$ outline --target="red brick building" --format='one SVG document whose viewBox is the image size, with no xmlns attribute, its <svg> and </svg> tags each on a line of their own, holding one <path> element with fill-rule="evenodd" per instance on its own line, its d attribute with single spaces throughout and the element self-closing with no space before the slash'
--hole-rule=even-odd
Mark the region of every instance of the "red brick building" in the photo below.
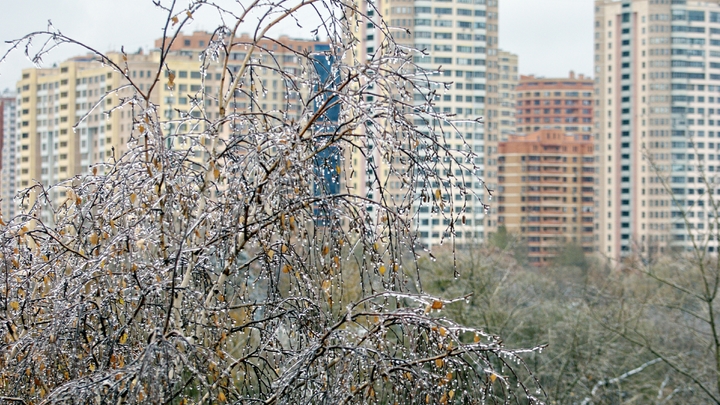
<svg viewBox="0 0 720 405">
<path fill-rule="evenodd" d="M 537 78 L 533 76 L 521 76 L 516 91 L 517 108 L 516 113 L 517 133 L 528 133 L 544 129 L 552 129 L 563 130 L 568 133 L 579 134 L 583 140 L 590 140 L 592 132 L 593 112 L 593 79 L 581 75 L 575 76 L 574 72 L 570 72 L 569 78 Z"/>
</svg>

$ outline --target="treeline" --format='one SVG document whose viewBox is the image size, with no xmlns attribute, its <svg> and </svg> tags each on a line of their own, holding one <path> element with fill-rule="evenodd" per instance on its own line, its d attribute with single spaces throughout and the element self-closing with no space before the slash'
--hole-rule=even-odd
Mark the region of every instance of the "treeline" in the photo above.
<svg viewBox="0 0 720 405">
<path fill-rule="evenodd" d="M 436 254 L 437 260 L 422 262 L 425 291 L 448 298 L 461 297 L 472 293 L 465 302 L 448 306 L 447 315 L 466 325 L 479 327 L 499 336 L 511 347 L 548 345 L 542 353 L 529 353 L 525 360 L 545 390 L 550 404 L 697 404 L 718 403 L 720 370 L 716 298 L 720 273 L 717 261 L 702 254 L 678 254 L 652 264 L 631 261 L 610 266 L 585 256 L 579 248 L 571 245 L 562 249 L 554 265 L 543 268 L 528 266 L 523 245 L 512 235 L 500 233 L 487 244 L 461 251 Z M 453 277 L 453 262 L 457 265 L 459 277 Z"/>
</svg>

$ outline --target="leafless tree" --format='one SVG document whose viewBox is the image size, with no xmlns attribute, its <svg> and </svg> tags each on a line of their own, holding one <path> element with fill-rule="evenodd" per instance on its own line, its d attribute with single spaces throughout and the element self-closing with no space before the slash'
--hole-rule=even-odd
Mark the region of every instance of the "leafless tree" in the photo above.
<svg viewBox="0 0 720 405">
<path fill-rule="evenodd" d="M 617 283 L 607 289 L 618 303 L 613 315 L 603 320 L 604 325 L 646 353 L 662 362 L 665 378 L 660 377 L 656 383 L 658 388 L 657 403 L 676 401 L 682 396 L 681 403 L 720 403 L 720 330 L 718 326 L 718 294 L 720 286 L 720 266 L 714 246 L 720 235 L 720 203 L 715 195 L 717 180 L 704 170 L 702 161 L 697 161 L 699 174 L 697 181 L 699 200 L 685 203 L 684 198 L 676 193 L 671 181 L 671 175 L 648 155 L 646 159 L 655 175 L 654 181 L 671 200 L 674 220 L 686 230 L 686 238 L 681 246 L 670 246 L 670 254 L 651 260 L 641 254 L 625 265 L 625 273 L 614 279 Z M 696 218 L 700 220 L 700 225 L 695 225 Z"/>
<path fill-rule="evenodd" d="M 117 107 L 131 108 L 135 118 L 128 152 L 94 168 L 92 172 L 55 185 L 37 184 L 21 193 L 27 209 L 0 229 L 0 396 L 23 403 L 412 403 L 541 403 L 542 391 L 520 358 L 527 350 L 506 349 L 499 337 L 458 324 L 443 315 L 443 307 L 453 301 L 422 294 L 419 275 L 405 270 L 425 253 L 417 249 L 412 229 L 412 204 L 419 201 L 442 208 L 443 191 L 426 189 L 432 180 L 447 185 L 443 164 L 473 170 L 472 152 L 451 151 L 433 125 L 453 126 L 453 117 L 436 111 L 432 102 L 445 85 L 412 62 L 418 51 L 397 45 L 387 24 L 377 27 L 386 40 L 371 58 L 359 57 L 355 27 L 366 18 L 350 1 L 325 0 L 237 2 L 232 9 L 201 0 L 181 9 L 172 1 L 156 0 L 155 5 L 166 11 L 165 36 L 152 88 L 142 89 L 129 77 L 127 65 L 88 47 L 105 66 L 125 75 L 132 91 Z M 163 85 L 173 89 L 174 74 L 168 65 L 177 33 L 200 7 L 214 8 L 223 20 L 197 64 L 202 75 L 215 68 L 223 75 L 217 88 L 197 92 L 189 109 L 170 122 L 158 111 L 151 94 Z M 327 39 L 327 51 L 292 50 L 305 66 L 295 72 L 282 71 L 266 43 L 268 30 L 281 21 L 295 18 L 300 10 L 314 10 L 322 22 L 312 33 Z M 286 110 L 266 111 L 255 100 L 263 96 L 262 84 L 252 82 L 252 69 L 277 69 L 297 107 L 295 119 Z M 64 43 L 82 44 L 53 29 L 17 40 L 14 47 L 45 40 L 41 51 L 27 55 L 37 62 L 51 48 Z M 372 174 L 369 186 L 381 197 L 371 199 L 350 186 L 358 169 Z M 402 198 L 389 198 L 386 173 L 401 182 Z M 229 55 L 242 48 L 247 56 L 234 67 Z M 252 29 L 251 41 L 238 41 L 240 29 Z M 317 58 L 326 61 L 330 75 L 318 73 Z M 249 99 L 253 108 L 239 108 L 237 98 Z M 50 191 L 61 191 L 66 198 L 56 202 Z M 352 156 L 361 156 L 362 166 L 353 164 Z"/>
</svg>

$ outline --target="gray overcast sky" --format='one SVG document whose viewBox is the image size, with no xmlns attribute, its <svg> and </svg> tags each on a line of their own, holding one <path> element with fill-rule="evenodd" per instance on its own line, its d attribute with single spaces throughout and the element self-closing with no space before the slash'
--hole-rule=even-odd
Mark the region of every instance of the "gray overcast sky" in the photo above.
<svg viewBox="0 0 720 405">
<path fill-rule="evenodd" d="M 593 0 L 500 0 L 500 45 L 502 49 L 519 54 L 520 73 L 544 76 L 566 76 L 571 69 L 578 73 L 591 74 L 592 64 Z M 161 36 L 163 14 L 152 6 L 150 0 L 26 0 L 22 1 L 0 0 L 0 4 L 6 3 L 0 18 L 0 40 L 5 41 L 21 37 L 29 32 L 46 29 L 48 20 L 52 20 L 54 26 L 66 35 L 76 38 L 101 51 L 119 50 L 121 45 L 128 51 L 134 51 L 141 47 L 149 47 L 155 38 Z M 31 67 L 31 63 L 17 51 L 0 68 L 0 90 L 8 87 L 13 88 L 22 68 Z M 50 66 L 71 56 L 83 53 L 79 48 L 66 45 L 44 58 L 44 65 Z M 215 14 L 198 14 L 188 30 L 212 30 L 217 26 Z M 280 27 L 276 34 L 285 31 L 288 35 L 310 37 L 307 33 L 294 26 Z M 9 47 L 3 43 L 0 49 L 3 54 Z"/>
</svg>

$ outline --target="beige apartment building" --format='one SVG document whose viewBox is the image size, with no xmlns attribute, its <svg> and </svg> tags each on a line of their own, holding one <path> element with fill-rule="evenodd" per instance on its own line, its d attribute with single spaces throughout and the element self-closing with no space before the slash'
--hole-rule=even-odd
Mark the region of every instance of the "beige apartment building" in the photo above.
<svg viewBox="0 0 720 405">
<path fill-rule="evenodd" d="M 95 56 L 74 57 L 52 68 L 23 70 L 21 79 L 17 85 L 17 138 L 15 162 L 16 190 L 22 190 L 38 183 L 48 186 L 71 178 L 76 175 L 89 172 L 90 167 L 122 153 L 125 149 L 133 124 L 131 106 L 112 111 L 113 107 L 118 105 L 120 98 L 131 94 L 128 88 L 117 93 L 111 91 L 127 83 L 124 77 L 106 67 Z M 146 54 L 128 55 L 127 64 L 133 75 L 137 74 L 136 83 L 141 90 L 149 87 L 156 67 Z M 64 195 L 64 190 L 52 189 L 49 196 L 56 201 Z M 107 55 L 117 63 L 122 63 L 122 57 L 119 53 Z"/>
<path fill-rule="evenodd" d="M 500 190 L 497 203 L 499 225 L 506 227 L 507 231 L 517 235 L 527 244 L 529 261 L 532 265 L 541 266 L 550 264 L 560 249 L 569 245 L 579 246 L 587 253 L 593 253 L 594 193 L 595 171 L 593 142 L 581 135 L 554 129 L 545 129 L 521 135 L 510 135 L 508 140 L 499 143 L 498 158 L 498 182 Z"/>
<path fill-rule="evenodd" d="M 670 0 L 595 0 L 595 41 L 596 113 L 595 132 L 598 163 L 597 242 L 600 253 L 613 260 L 637 254 L 649 260 L 668 251 L 692 249 L 688 230 L 696 235 L 696 240 L 706 240 L 712 213 L 708 199 L 708 189 L 717 187 L 715 179 L 719 170 L 720 122 L 716 113 L 720 111 L 720 5 L 718 1 Z M 711 241 L 707 249 L 715 253 L 718 241 Z M 685 218 L 692 229 L 686 229 Z"/>
<path fill-rule="evenodd" d="M 127 77 L 112 70 L 92 55 L 72 58 L 52 68 L 25 69 L 17 86 L 17 141 L 15 161 L 15 189 L 20 190 L 38 183 L 48 186 L 90 172 L 92 166 L 121 156 L 140 123 L 138 118 L 144 113 L 137 105 L 128 101 L 136 90 L 139 97 L 153 88 L 150 99 L 167 125 L 163 128 L 168 133 L 198 133 L 206 130 L 206 121 L 200 118 L 206 111 L 209 115 L 203 118 L 215 119 L 219 116 L 218 101 L 221 65 L 217 63 L 208 63 L 202 75 L 199 54 L 207 46 L 211 33 L 197 32 L 190 35 L 181 35 L 175 42 L 176 46 L 166 61 L 167 66 L 155 84 L 160 57 L 158 51 L 125 55 L 110 53 L 107 57 L 126 69 Z M 230 111 L 285 111 L 289 119 L 297 119 L 301 109 L 299 92 L 288 92 L 280 72 L 300 69 L 300 59 L 275 42 L 267 41 L 260 44 L 276 54 L 277 69 L 257 68 L 250 70 L 254 86 L 245 86 L 246 91 L 238 91 L 229 106 Z M 293 50 L 313 50 L 318 42 L 281 37 L 278 42 Z M 244 50 L 230 54 L 229 68 L 236 73 L 245 56 Z M 168 137 L 166 148 L 186 148 L 179 137 Z M 64 196 L 64 190 L 53 189 L 50 197 L 59 202 Z M 169 71 L 174 75 L 174 87 L 168 87 Z M 203 107 L 196 104 L 200 94 L 206 102 Z M 225 126 L 221 135 L 226 136 L 231 132 L 230 126 Z M 237 41 L 250 40 L 249 36 L 240 36 Z M 266 52 L 258 52 L 258 57 L 268 57 Z M 128 87 L 129 79 L 134 83 L 136 89 Z"/>
</svg>

